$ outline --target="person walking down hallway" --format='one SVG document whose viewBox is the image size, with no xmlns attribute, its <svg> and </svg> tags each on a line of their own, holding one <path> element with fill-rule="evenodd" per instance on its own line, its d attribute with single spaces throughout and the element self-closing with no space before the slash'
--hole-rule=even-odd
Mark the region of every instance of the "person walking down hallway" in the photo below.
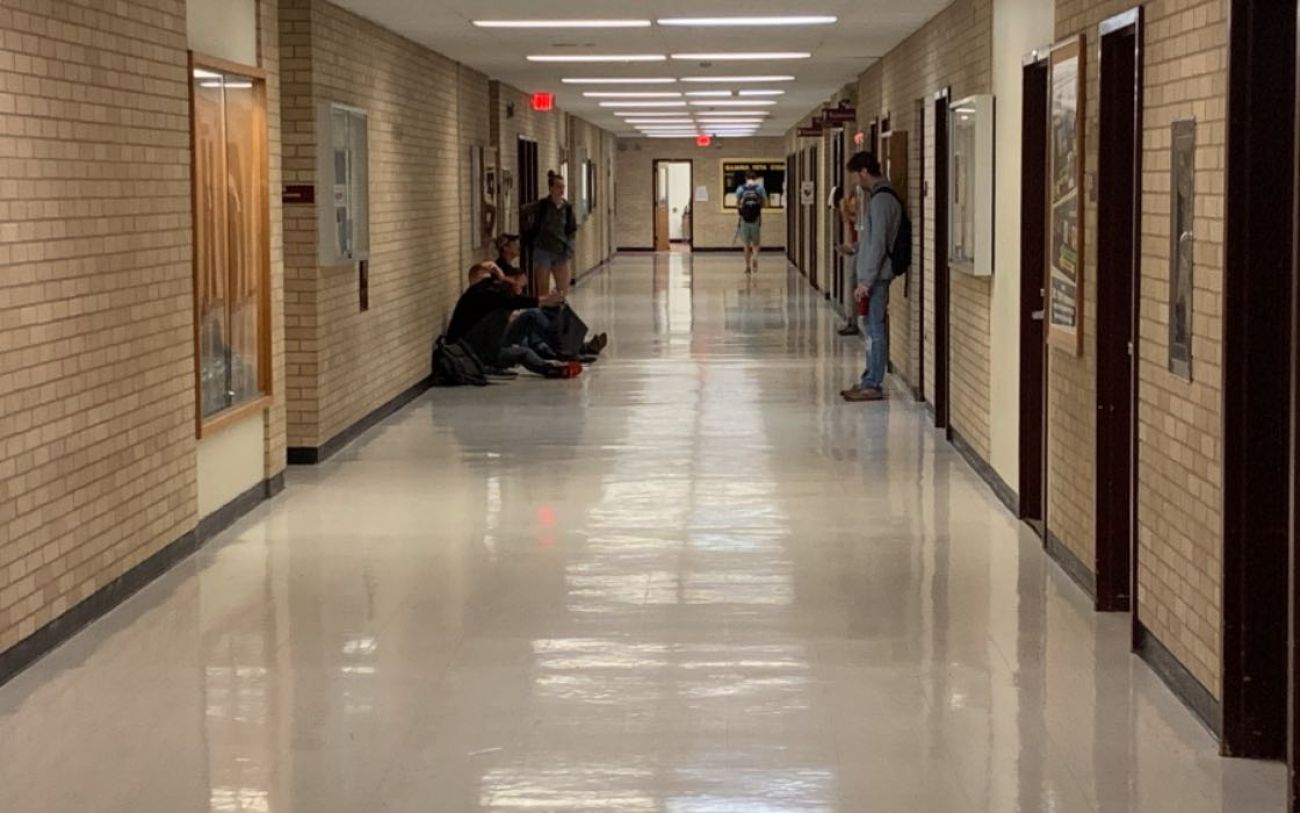
<svg viewBox="0 0 1300 813">
<path fill-rule="evenodd" d="M 532 250 L 532 266 L 540 285 L 546 287 L 548 277 L 553 280 L 555 289 L 567 297 L 571 284 L 570 264 L 574 257 L 574 239 L 577 229 L 576 217 L 571 203 L 565 199 L 566 183 L 562 175 L 548 170 L 548 196 L 529 205 L 525 214 L 528 242 Z"/>
<path fill-rule="evenodd" d="M 746 174 L 746 181 L 736 191 L 738 218 L 738 234 L 744 246 L 746 273 L 756 273 L 761 243 L 762 212 L 767 203 L 767 196 L 757 173 L 751 171 Z"/>
<path fill-rule="evenodd" d="M 867 349 L 866 368 L 859 383 L 841 393 L 845 400 L 851 402 L 870 402 L 884 399 L 883 386 L 888 358 L 888 339 L 885 326 L 890 284 L 895 276 L 891 251 L 899 235 L 904 216 L 901 200 L 882 172 L 881 165 L 873 153 L 859 152 L 852 157 L 847 165 L 859 188 L 859 195 L 870 195 L 864 218 L 857 223 L 857 246 L 847 245 L 840 247 L 843 253 L 854 256 L 854 265 L 857 284 L 854 295 L 859 304 L 865 302 Z"/>
</svg>

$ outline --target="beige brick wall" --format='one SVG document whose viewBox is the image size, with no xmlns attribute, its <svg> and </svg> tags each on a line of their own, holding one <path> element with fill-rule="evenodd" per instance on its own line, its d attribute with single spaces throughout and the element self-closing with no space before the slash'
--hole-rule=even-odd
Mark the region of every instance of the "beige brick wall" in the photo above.
<svg viewBox="0 0 1300 813">
<path fill-rule="evenodd" d="M 285 69 L 294 79 L 284 83 L 285 175 L 300 183 L 315 183 L 314 119 L 319 106 L 334 101 L 367 111 L 370 165 L 370 261 L 369 310 L 361 311 L 356 266 L 317 267 L 315 206 L 286 206 L 286 318 L 289 347 L 289 441 L 291 446 L 319 446 L 426 376 L 432 339 L 443 328 L 461 288 L 463 246 L 468 240 L 468 226 L 460 216 L 468 178 L 468 143 L 489 141 L 486 103 L 487 82 L 457 64 L 322 0 L 283 0 L 281 14 Z M 471 109 L 462 116 L 460 103 Z"/>
<path fill-rule="evenodd" d="M 0 652 L 13 645 L 196 525 L 189 122 L 185 8 L 182 0 L 89 0 L 79 3 L 7 0 L 0 7 Z"/>
<path fill-rule="evenodd" d="M 282 174 L 279 15 L 279 0 L 257 0 L 259 64 L 267 73 L 267 119 L 268 123 L 270 231 L 271 265 L 270 271 L 272 391 L 274 398 L 272 406 L 264 415 L 265 428 L 264 435 L 265 472 L 268 479 L 280 474 L 286 467 L 287 427 L 287 405 L 285 379 L 286 363 L 284 325 L 284 241 L 282 191 Z"/>
<path fill-rule="evenodd" d="M 767 159 L 783 161 L 788 153 L 786 139 L 777 138 L 716 139 L 710 148 L 700 148 L 690 139 L 618 138 L 616 166 L 617 183 L 615 225 L 615 242 L 619 249 L 647 249 L 653 247 L 654 190 L 653 185 L 653 164 L 655 160 L 691 160 L 693 165 L 693 186 L 707 186 L 711 198 L 707 203 L 693 203 L 695 248 L 731 248 L 736 246 L 737 214 L 733 211 L 723 211 L 721 199 L 721 162 L 733 159 Z M 769 209 L 764 213 L 762 235 L 764 247 L 784 247 L 786 235 L 785 210 Z"/>
<path fill-rule="evenodd" d="M 1227 9 L 1224 0 L 1157 0 L 1146 4 L 1142 251 L 1139 356 L 1139 618 L 1216 697 L 1220 696 L 1222 537 L 1222 272 L 1227 71 Z M 1088 309 L 1083 360 L 1052 352 L 1054 414 L 1081 403 L 1066 421 L 1054 422 L 1052 506 L 1061 506 L 1049 520 L 1090 565 L 1096 528 L 1092 521 L 1095 381 L 1095 228 L 1088 228 L 1086 254 Z M 1170 228 L 1170 125 L 1175 120 L 1194 117 L 1197 121 L 1193 382 L 1189 382 L 1167 371 Z M 1132 5 L 1124 2 L 1057 2 L 1058 37 L 1087 32 L 1091 57 L 1096 55 L 1096 24 Z M 1089 70 L 1088 170 L 1096 169 L 1098 69 L 1094 58 Z M 1096 224 L 1096 205 L 1088 205 L 1088 226 Z M 1087 496 L 1084 502 L 1060 492 L 1069 490 Z"/>
<path fill-rule="evenodd" d="M 512 232 L 519 232 L 518 211 L 520 204 L 529 202 L 520 200 L 520 182 L 518 176 L 518 141 L 522 136 L 538 142 L 538 190 L 541 195 L 546 194 L 546 176 L 548 170 L 559 171 L 566 137 L 565 115 L 558 110 L 539 112 L 532 110 L 529 95 L 503 83 L 493 82 L 492 114 L 495 124 L 493 143 L 497 145 L 500 168 L 514 177 L 514 183 L 505 200 L 502 223 Z"/>
<path fill-rule="evenodd" d="M 459 168 L 459 203 L 463 226 L 460 241 L 460 267 L 465 270 L 474 262 L 494 257 L 492 237 L 483 235 L 482 224 L 471 221 L 471 190 L 480 180 L 472 177 L 471 147 L 481 147 L 484 151 L 484 169 L 489 158 L 487 152 L 491 145 L 489 83 L 487 76 L 460 64 L 457 68 L 458 80 L 457 112 L 460 139 Z M 473 247 L 476 236 L 480 243 L 478 248 Z"/>
<path fill-rule="evenodd" d="M 609 173 L 616 140 L 612 134 L 578 117 L 568 116 L 570 155 L 576 156 L 579 148 L 585 147 L 596 168 L 595 185 L 597 189 L 596 205 L 585 222 L 581 223 L 576 240 L 575 272 L 581 273 L 591 269 L 606 261 L 612 255 L 610 221 L 610 203 L 607 199 L 609 184 Z M 581 177 L 575 168 L 571 168 L 571 181 L 570 198 L 576 198 L 576 185 Z"/>
<path fill-rule="evenodd" d="M 958 0 L 861 74 L 858 86 L 858 127 L 866 133 L 872 119 L 889 117 L 892 129 L 909 133 L 909 177 L 907 197 L 916 235 L 914 274 L 925 279 L 912 278 L 909 297 L 903 281 L 896 282 L 891 291 L 890 322 L 891 339 L 890 356 L 896 370 L 915 385 L 923 357 L 919 326 L 924 312 L 925 332 L 924 341 L 925 393 L 933 401 L 935 364 L 934 197 L 922 197 L 923 184 L 934 191 L 935 143 L 933 113 L 933 95 L 947 87 L 953 100 L 991 91 L 992 0 Z M 986 462 L 991 456 L 990 425 L 990 320 L 992 281 L 954 272 L 951 277 L 950 340 L 950 401 L 952 425 Z M 916 101 L 925 99 L 925 123 L 916 121 Z M 920 173 L 923 149 L 925 173 Z"/>
</svg>

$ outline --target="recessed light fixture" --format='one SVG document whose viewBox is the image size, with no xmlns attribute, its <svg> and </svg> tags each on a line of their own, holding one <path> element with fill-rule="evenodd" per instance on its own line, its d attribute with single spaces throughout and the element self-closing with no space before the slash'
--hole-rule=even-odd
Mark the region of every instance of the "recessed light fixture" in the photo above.
<svg viewBox="0 0 1300 813">
<path fill-rule="evenodd" d="M 688 139 L 697 137 L 698 133 L 683 133 L 681 134 L 642 134 L 646 138 L 665 139 L 669 138 L 674 139 Z"/>
<path fill-rule="evenodd" d="M 747 110 L 745 111 L 693 111 L 697 118 L 720 120 L 728 118 L 738 118 L 765 117 L 771 114 L 767 111 Z"/>
<path fill-rule="evenodd" d="M 589 91 L 583 93 L 583 96 L 589 98 L 627 98 L 631 99 L 642 98 L 681 98 L 683 93 L 666 91 L 662 92 L 619 92 Z"/>
<path fill-rule="evenodd" d="M 639 125 L 690 125 L 695 123 L 693 119 L 687 118 L 627 118 L 623 121 L 628 124 Z"/>
<path fill-rule="evenodd" d="M 765 120 L 760 118 L 698 118 L 697 121 L 701 124 L 707 124 L 717 126 L 740 125 L 758 125 L 763 124 Z"/>
<path fill-rule="evenodd" d="M 482 28 L 522 29 L 598 28 L 646 28 L 651 26 L 651 20 L 635 19 L 549 19 L 545 20 L 474 20 L 473 25 Z"/>
<path fill-rule="evenodd" d="M 757 61 L 792 60 L 807 59 L 811 57 L 811 53 L 805 52 L 708 52 L 706 53 L 688 53 L 672 54 L 672 59 L 680 61 L 743 61 L 750 60 Z"/>
<path fill-rule="evenodd" d="M 768 100 L 742 99 L 734 99 L 730 100 L 721 100 L 695 101 L 689 102 L 693 106 L 767 106 L 776 105 L 775 101 Z"/>
<path fill-rule="evenodd" d="M 688 83 L 699 83 L 722 84 L 745 83 L 786 82 L 794 81 L 795 77 L 791 75 L 770 75 L 768 76 L 733 76 L 711 77 L 682 77 L 680 81 Z"/>
<path fill-rule="evenodd" d="M 683 110 L 666 111 L 640 110 L 631 110 L 627 111 L 616 111 L 612 114 L 619 117 L 676 117 L 690 114 L 689 111 Z"/>
<path fill-rule="evenodd" d="M 747 89 L 738 91 L 738 95 L 744 97 L 766 97 L 784 95 L 785 91 L 780 89 Z"/>
<path fill-rule="evenodd" d="M 219 80 L 223 78 L 222 74 L 202 69 L 195 68 L 192 72 L 194 78 L 201 79 L 215 79 Z"/>
<path fill-rule="evenodd" d="M 729 97 L 733 95 L 731 91 L 727 90 L 709 90 L 705 91 L 689 91 L 684 95 L 691 97 Z"/>
<path fill-rule="evenodd" d="M 549 63 L 620 63 L 643 62 L 662 62 L 668 58 L 661 54 L 579 54 L 571 55 L 545 54 L 543 55 L 530 55 L 525 58 L 530 62 Z"/>
<path fill-rule="evenodd" d="M 838 21 L 838 17 L 825 15 L 804 15 L 800 16 L 749 16 L 727 17 L 691 17 L 661 18 L 656 21 L 661 26 L 712 27 L 788 26 L 815 25 L 833 24 Z"/>
<path fill-rule="evenodd" d="M 646 108 L 665 107 L 684 108 L 687 102 L 681 101 L 610 101 L 608 102 L 601 102 L 599 106 L 605 108 Z"/>
<path fill-rule="evenodd" d="M 626 78 L 601 77 L 597 78 L 563 78 L 561 83 L 568 84 L 615 85 L 629 84 L 673 84 L 677 82 L 677 78 L 669 77 L 644 77 Z"/>
</svg>

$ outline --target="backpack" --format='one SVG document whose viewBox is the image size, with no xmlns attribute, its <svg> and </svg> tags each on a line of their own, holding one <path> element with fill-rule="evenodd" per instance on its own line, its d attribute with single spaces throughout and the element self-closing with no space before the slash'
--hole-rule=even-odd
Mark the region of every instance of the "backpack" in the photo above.
<svg viewBox="0 0 1300 813">
<path fill-rule="evenodd" d="M 894 277 L 898 277 L 907 273 L 912 264 L 913 243 L 912 224 L 905 206 L 895 190 L 887 187 L 878 191 L 892 196 L 899 202 L 901 210 L 899 229 L 892 246 L 887 250 L 886 255 L 891 262 Z"/>
<path fill-rule="evenodd" d="M 747 185 L 742 191 L 739 202 L 739 211 L 741 219 L 747 223 L 755 223 L 760 219 L 763 207 L 762 196 L 757 187 Z"/>
<path fill-rule="evenodd" d="M 434 386 L 458 386 L 463 385 L 484 386 L 488 385 L 487 371 L 483 364 L 463 340 L 448 343 L 444 337 L 439 337 L 433 350 L 431 379 Z"/>
<path fill-rule="evenodd" d="M 562 358 L 575 358 L 581 355 L 584 343 L 589 329 L 580 317 L 566 304 L 554 310 L 548 310 L 551 326 L 548 341 L 551 348 L 559 353 Z"/>
</svg>

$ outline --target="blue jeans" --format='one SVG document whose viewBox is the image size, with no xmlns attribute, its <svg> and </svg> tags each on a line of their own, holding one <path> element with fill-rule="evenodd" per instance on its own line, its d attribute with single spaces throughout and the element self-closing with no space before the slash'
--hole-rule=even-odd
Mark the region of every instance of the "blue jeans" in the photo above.
<svg viewBox="0 0 1300 813">
<path fill-rule="evenodd" d="M 861 388 L 871 390 L 882 390 L 888 362 L 888 337 L 886 331 L 886 317 L 889 298 L 890 280 L 878 280 L 870 286 L 868 311 L 865 320 L 865 331 L 867 344 L 866 361 L 866 368 L 861 379 Z"/>
<path fill-rule="evenodd" d="M 502 344 L 507 346 L 516 345 L 535 347 L 539 344 L 546 344 L 550 333 L 550 319 L 541 309 L 533 308 L 521 311 L 508 325 Z"/>
</svg>

